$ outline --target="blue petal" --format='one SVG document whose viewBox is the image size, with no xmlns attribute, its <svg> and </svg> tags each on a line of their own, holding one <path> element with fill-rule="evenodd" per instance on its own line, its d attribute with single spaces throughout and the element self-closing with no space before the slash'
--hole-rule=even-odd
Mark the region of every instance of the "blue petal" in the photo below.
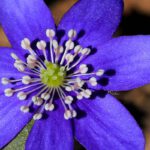
<svg viewBox="0 0 150 150">
<path fill-rule="evenodd" d="M 132 149 L 140 150 L 144 150 L 144 145 L 145 143 L 143 135 L 141 129 L 140 129 L 135 121 L 129 113 L 116 99 L 109 95 L 108 94 L 105 98 L 101 99 L 102 98 L 97 98 L 94 100 L 84 100 L 79 102 L 78 105 L 79 108 L 87 113 L 86 117 L 80 119 L 76 119 L 75 122 L 75 135 L 78 141 L 88 150 L 111 150 L 109 149 L 116 150 L 134 150 Z"/>
<path fill-rule="evenodd" d="M 81 0 L 75 4 L 64 16 L 58 27 L 60 29 L 67 31 L 71 29 L 75 29 L 79 33 L 80 33 L 78 42 L 82 44 L 82 46 L 96 46 L 102 44 L 111 38 L 112 35 L 115 31 L 120 21 L 122 13 L 122 0 Z"/>
<path fill-rule="evenodd" d="M 19 0 L 21 1 L 15 0 L 2 0 L 0 3 L 0 23 L 1 23 L 6 34 L 11 44 L 14 48 L 19 48 L 21 40 L 26 37 L 30 39 L 30 40 L 34 40 L 38 39 L 45 38 L 45 33 L 47 28 L 54 28 L 54 22 L 52 16 L 49 11 L 49 10 L 44 3 L 44 1 L 42 0 Z"/>
<path fill-rule="evenodd" d="M 32 118 L 32 114 L 29 113 L 25 114 L 24 113 L 20 111 L 20 107 L 26 103 L 27 102 L 19 102 L 15 96 L 10 98 L 6 97 L 2 95 L 0 97 L 0 149 L 10 142 L 23 128 L 31 119 Z"/>
<path fill-rule="evenodd" d="M 11 57 L 11 53 L 16 51 L 16 50 L 9 48 L 0 48 L 0 78 L 4 77 L 8 77 L 8 78 L 12 77 L 17 78 L 21 76 L 21 73 L 18 71 L 17 70 L 14 66 L 13 63 L 14 63 L 14 59 Z M 20 51 L 20 53 L 18 53 L 18 56 L 22 56 L 21 55 L 23 56 L 23 52 L 22 51 L 24 50 Z M 23 57 L 19 57 L 22 59 L 23 59 Z"/>
<path fill-rule="evenodd" d="M 100 69 L 104 69 L 106 71 L 105 76 L 107 80 L 108 80 L 106 84 L 103 88 L 107 90 L 127 90 L 139 87 L 144 85 L 150 83 L 150 73 L 149 69 L 150 61 L 150 36 L 124 36 L 126 37 L 121 37 L 111 40 L 102 46 L 97 47 L 97 52 L 93 55 L 89 56 L 83 63 L 92 64 L 95 69 L 96 70 Z"/>
<path fill-rule="evenodd" d="M 47 118 L 37 121 L 35 123 L 30 133 L 26 143 L 26 150 L 73 150 L 73 143 L 74 143 L 72 130 L 71 123 L 70 121 L 66 121 L 63 116 L 64 110 L 61 109 L 63 108 L 58 107 L 58 109 L 52 112 L 49 112 L 47 116 Z"/>
</svg>

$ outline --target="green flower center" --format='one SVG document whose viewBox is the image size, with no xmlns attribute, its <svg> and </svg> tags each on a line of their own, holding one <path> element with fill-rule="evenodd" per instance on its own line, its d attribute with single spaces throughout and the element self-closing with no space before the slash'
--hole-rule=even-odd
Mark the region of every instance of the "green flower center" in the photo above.
<svg viewBox="0 0 150 150">
<path fill-rule="evenodd" d="M 40 75 L 42 83 L 43 83 L 49 87 L 58 87 L 62 85 L 63 85 L 64 80 L 66 75 L 66 73 L 64 69 L 65 68 L 58 65 L 59 64 L 54 64 L 50 62 L 46 61 L 45 63 L 46 69 L 41 69 L 40 73 L 41 71 L 41 74 Z"/>
</svg>

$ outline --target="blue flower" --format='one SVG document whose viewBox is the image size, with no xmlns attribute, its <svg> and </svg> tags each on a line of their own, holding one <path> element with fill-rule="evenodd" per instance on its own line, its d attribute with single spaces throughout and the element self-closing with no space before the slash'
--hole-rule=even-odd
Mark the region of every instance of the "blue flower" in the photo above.
<svg viewBox="0 0 150 150">
<path fill-rule="evenodd" d="M 81 0 L 72 7 L 65 15 L 57 27 L 55 26 L 52 15 L 42 0 L 1 0 L 0 5 L 0 22 L 13 48 L 1 48 L 0 53 L 0 76 L 1 80 L 0 93 L 0 148 L 4 147 L 7 143 L 11 141 L 32 118 L 36 120 L 27 140 L 26 145 L 26 150 L 73 150 L 74 136 L 87 150 L 111 150 L 109 149 L 118 150 L 130 150 L 134 149 L 139 150 L 143 150 L 145 142 L 142 132 L 135 121 L 126 109 L 113 97 L 105 91 L 110 91 L 129 90 L 141 86 L 150 82 L 150 74 L 149 70 L 150 58 L 150 36 L 136 36 L 111 38 L 116 29 L 121 19 L 123 5 L 121 0 Z"/>
</svg>

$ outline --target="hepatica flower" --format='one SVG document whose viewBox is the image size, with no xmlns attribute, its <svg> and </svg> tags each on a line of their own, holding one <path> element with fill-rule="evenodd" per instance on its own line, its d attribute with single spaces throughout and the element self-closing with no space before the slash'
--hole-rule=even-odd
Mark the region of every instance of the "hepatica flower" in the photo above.
<svg viewBox="0 0 150 150">
<path fill-rule="evenodd" d="M 113 97 L 104 91 L 115 91 L 132 89 L 141 86 L 150 82 L 150 74 L 149 70 L 150 56 L 150 36 L 137 36 L 112 38 L 112 34 L 114 33 L 121 18 L 122 12 L 122 0 L 81 0 L 74 5 L 65 15 L 57 27 L 56 27 L 51 14 L 42 0 L 34 0 L 30 1 L 24 0 L 1 0 L 0 5 L 0 21 L 5 32 L 13 48 L 1 48 L 0 53 L 0 76 L 1 80 L 0 91 L 0 149 L 14 138 L 29 121 L 33 118 L 35 122 L 32 128 L 26 143 L 26 150 L 33 150 L 69 150 L 73 149 L 74 137 L 88 150 L 110 149 L 121 150 L 131 150 L 133 149 L 140 150 L 144 149 L 144 140 L 142 132 L 128 111 Z"/>
</svg>

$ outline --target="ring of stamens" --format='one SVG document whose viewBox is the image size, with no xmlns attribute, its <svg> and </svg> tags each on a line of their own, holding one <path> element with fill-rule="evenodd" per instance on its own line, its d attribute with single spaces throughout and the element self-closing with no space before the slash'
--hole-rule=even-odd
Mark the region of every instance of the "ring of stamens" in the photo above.
<svg viewBox="0 0 150 150">
<path fill-rule="evenodd" d="M 71 29 L 68 33 L 68 39 L 65 44 L 65 47 L 59 45 L 55 37 L 56 34 L 54 30 L 50 29 L 46 29 L 46 34 L 49 39 L 50 44 L 48 49 L 46 49 L 47 45 L 45 41 L 41 40 L 42 41 L 37 42 L 37 49 L 43 53 L 44 59 L 41 58 L 31 47 L 31 43 L 28 38 L 24 38 L 21 43 L 21 47 L 29 52 L 25 62 L 20 59 L 16 54 L 12 53 L 11 52 L 11 56 L 14 60 L 14 67 L 20 72 L 25 75 L 20 79 L 15 79 L 13 80 L 5 77 L 1 79 L 2 84 L 6 85 L 11 83 L 22 82 L 22 87 L 17 89 L 9 88 L 5 89 L 4 94 L 9 97 L 13 96 L 14 93 L 17 93 L 18 100 L 27 100 L 29 95 L 36 93 L 29 101 L 27 105 L 21 106 L 20 110 L 25 113 L 29 112 L 32 104 L 39 106 L 38 111 L 34 114 L 33 119 L 38 120 L 42 118 L 44 111 L 51 111 L 55 109 L 54 101 L 55 99 L 55 95 L 57 95 L 62 104 L 64 108 L 64 118 L 68 119 L 76 117 L 77 113 L 72 106 L 72 103 L 76 100 L 74 99 L 80 100 L 84 98 L 90 98 L 92 92 L 90 89 L 84 88 L 84 84 L 89 84 L 93 86 L 97 86 L 97 77 L 104 75 L 104 70 L 100 69 L 96 72 L 88 73 L 88 66 L 85 64 L 80 64 L 83 59 L 89 55 L 91 50 L 88 48 L 83 48 L 79 45 L 75 45 L 74 40 L 77 34 L 75 30 Z M 71 96 L 70 92 L 75 94 L 76 98 Z M 73 72 L 74 68 L 76 71 Z"/>
</svg>

